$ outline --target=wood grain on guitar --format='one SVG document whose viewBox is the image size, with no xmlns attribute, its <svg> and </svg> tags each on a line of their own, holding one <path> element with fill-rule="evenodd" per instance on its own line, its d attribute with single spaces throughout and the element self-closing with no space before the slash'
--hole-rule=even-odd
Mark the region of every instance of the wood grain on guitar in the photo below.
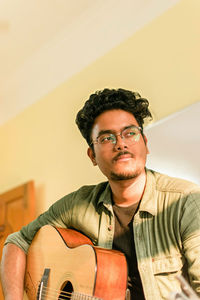
<svg viewBox="0 0 200 300">
<path fill-rule="evenodd" d="M 126 296 L 127 276 L 127 268 L 125 256 L 118 251 L 105 249 L 93 246 L 89 239 L 75 230 L 57 228 L 47 225 L 40 229 L 33 240 L 28 252 L 27 261 L 27 266 L 25 278 L 25 289 L 29 300 L 68 299 L 76 300 L 74 299 L 97 300 L 101 299 L 106 300 L 124 300 Z"/>
</svg>

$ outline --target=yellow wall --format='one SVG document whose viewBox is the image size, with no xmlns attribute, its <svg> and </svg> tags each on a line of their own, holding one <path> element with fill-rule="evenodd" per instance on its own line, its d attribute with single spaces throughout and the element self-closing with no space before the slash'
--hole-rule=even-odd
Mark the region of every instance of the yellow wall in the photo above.
<svg viewBox="0 0 200 300">
<path fill-rule="evenodd" d="M 89 66 L 81 72 L 63 84 L 7 123 L 0 127 L 0 193 L 31 179 L 35 181 L 38 214 L 59 198 L 84 184 L 92 184 L 104 179 L 96 167 L 95 169 L 86 156 L 87 147 L 74 122 L 76 114 L 92 91 L 106 87 L 122 87 L 135 90 L 150 99 L 153 112 L 156 119 L 160 119 L 200 99 L 199 81 L 200 75 L 200 62 L 199 58 L 200 48 L 199 30 L 200 30 L 199 22 L 200 0 L 184 0 L 131 37 L 126 41 Z"/>
</svg>

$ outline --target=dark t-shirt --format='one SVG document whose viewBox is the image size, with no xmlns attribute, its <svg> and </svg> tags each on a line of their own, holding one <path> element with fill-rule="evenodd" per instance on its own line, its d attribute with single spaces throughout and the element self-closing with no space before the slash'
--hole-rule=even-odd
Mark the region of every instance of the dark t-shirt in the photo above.
<svg viewBox="0 0 200 300">
<path fill-rule="evenodd" d="M 141 281 L 139 273 L 137 264 L 137 260 L 135 250 L 134 237 L 133 228 L 133 224 L 132 222 L 137 209 L 139 203 L 137 203 L 127 207 L 120 207 L 113 203 L 113 208 L 115 216 L 115 229 L 113 245 L 113 249 L 119 250 L 125 254 L 128 266 L 128 287 L 130 291 L 131 296 L 131 300 L 145 300 Z"/>
</svg>

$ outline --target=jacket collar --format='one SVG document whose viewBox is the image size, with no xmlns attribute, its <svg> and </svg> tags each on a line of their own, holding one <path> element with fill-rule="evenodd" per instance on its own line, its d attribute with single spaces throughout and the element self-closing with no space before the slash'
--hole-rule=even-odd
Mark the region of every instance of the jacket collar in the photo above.
<svg viewBox="0 0 200 300">
<path fill-rule="evenodd" d="M 146 168 L 146 184 L 143 196 L 141 200 L 139 211 L 145 211 L 151 214 L 152 215 L 156 215 L 157 211 L 156 194 L 156 180 L 153 171 L 150 170 Z M 108 182 L 107 183 L 106 187 L 104 190 L 101 194 L 98 200 L 97 205 L 99 208 L 102 203 L 108 210 L 112 211 L 112 194 L 110 186 Z"/>
<path fill-rule="evenodd" d="M 156 180 L 153 171 L 146 169 L 146 184 L 143 196 L 141 200 L 139 211 L 145 211 L 151 214 L 152 215 L 156 215 L 157 211 L 157 205 L 156 196 L 157 192 L 156 185 Z"/>
</svg>

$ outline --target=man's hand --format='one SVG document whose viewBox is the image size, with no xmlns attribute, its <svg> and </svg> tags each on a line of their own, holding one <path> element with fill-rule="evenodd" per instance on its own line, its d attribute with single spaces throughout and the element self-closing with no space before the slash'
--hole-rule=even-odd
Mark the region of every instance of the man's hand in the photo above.
<svg viewBox="0 0 200 300">
<path fill-rule="evenodd" d="M 172 292 L 169 296 L 169 300 L 200 300 L 200 299 L 193 290 L 188 283 L 183 277 L 184 276 L 179 275 L 176 277 L 179 282 L 180 282 L 181 286 L 182 292 Z"/>
</svg>

